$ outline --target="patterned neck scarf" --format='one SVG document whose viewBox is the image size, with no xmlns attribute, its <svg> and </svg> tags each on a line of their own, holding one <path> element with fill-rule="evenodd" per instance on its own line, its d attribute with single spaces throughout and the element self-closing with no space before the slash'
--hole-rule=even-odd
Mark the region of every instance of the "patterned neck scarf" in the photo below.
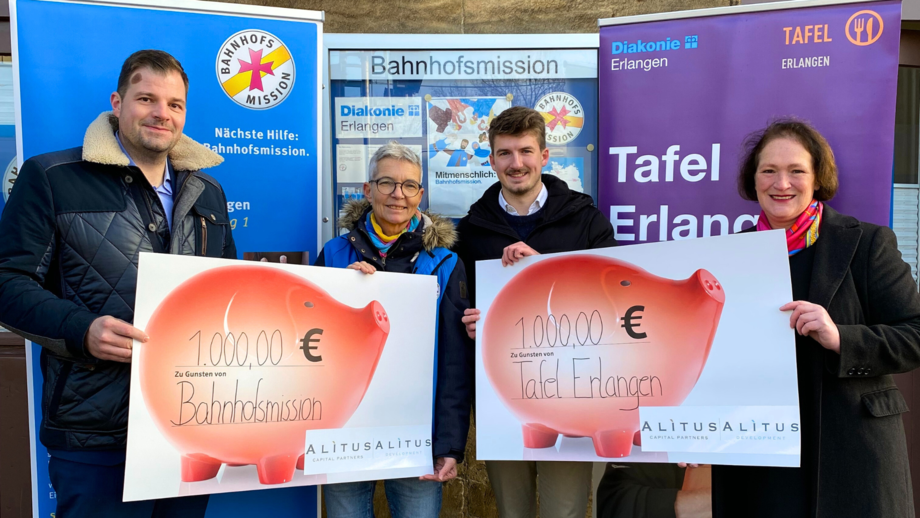
<svg viewBox="0 0 920 518">
<path fill-rule="evenodd" d="M 796 220 L 790 228 L 786 230 L 787 246 L 789 257 L 813 245 L 819 237 L 819 229 L 823 212 L 823 203 L 815 199 Z M 772 229 L 763 210 L 759 218 L 757 226 L 757 231 L 768 230 Z"/>
<path fill-rule="evenodd" d="M 389 236 L 385 234 L 374 216 L 373 211 L 369 211 L 366 220 L 366 225 L 370 239 L 379 252 L 381 257 L 385 258 L 390 248 L 401 235 L 406 232 L 413 232 L 418 228 L 420 221 L 420 212 L 416 212 L 408 223 L 406 227 L 397 234 L 393 236 Z"/>
</svg>

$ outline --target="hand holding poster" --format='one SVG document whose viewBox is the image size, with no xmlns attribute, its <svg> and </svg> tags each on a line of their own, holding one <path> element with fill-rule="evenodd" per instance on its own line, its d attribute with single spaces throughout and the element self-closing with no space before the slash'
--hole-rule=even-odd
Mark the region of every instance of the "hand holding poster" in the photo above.
<svg viewBox="0 0 920 518">
<path fill-rule="evenodd" d="M 151 340 L 134 347 L 125 494 L 125 501 L 294 485 L 431 474 L 431 404 L 436 285 L 434 277 L 379 274 L 372 277 L 347 270 L 142 254 L 135 324 L 146 331 Z"/>
<path fill-rule="evenodd" d="M 528 257 L 512 267 L 502 267 L 500 261 L 477 262 L 478 302 L 482 311 L 481 331 L 477 336 L 477 445 L 479 458 L 499 460 L 620 460 L 628 462 L 680 462 L 797 466 L 800 448 L 794 338 L 780 306 L 791 300 L 788 260 L 782 233 L 765 233 Z"/>
</svg>

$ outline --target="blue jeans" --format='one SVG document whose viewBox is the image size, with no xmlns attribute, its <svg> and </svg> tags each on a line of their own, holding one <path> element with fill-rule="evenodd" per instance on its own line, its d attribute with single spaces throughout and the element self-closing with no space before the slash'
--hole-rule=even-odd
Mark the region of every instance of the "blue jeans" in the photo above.
<svg viewBox="0 0 920 518">
<path fill-rule="evenodd" d="M 390 479 L 384 482 L 385 491 L 392 518 L 437 518 L 440 514 L 442 491 L 441 482 L 423 481 L 416 478 Z M 323 485 L 323 492 L 328 518 L 374 518 L 373 503 L 376 481 L 365 481 L 348 483 Z"/>
</svg>

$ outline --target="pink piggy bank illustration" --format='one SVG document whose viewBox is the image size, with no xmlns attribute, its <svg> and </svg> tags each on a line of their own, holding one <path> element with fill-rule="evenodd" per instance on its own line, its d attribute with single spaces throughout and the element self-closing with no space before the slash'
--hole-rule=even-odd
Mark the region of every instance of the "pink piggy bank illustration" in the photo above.
<svg viewBox="0 0 920 518">
<path fill-rule="evenodd" d="M 703 370 L 719 321 L 726 296 L 720 283 L 708 271 L 700 269 L 684 281 L 660 278 L 624 261 L 593 255 L 573 255 L 546 259 L 526 267 L 501 289 L 489 308 L 483 324 L 482 358 L 490 383 L 504 403 L 522 424 L 524 447 L 541 448 L 554 446 L 559 435 L 591 438 L 598 457 L 628 457 L 639 430 L 639 406 L 679 406 L 693 388 Z"/>
<path fill-rule="evenodd" d="M 306 430 L 341 428 L 358 407 L 372 379 L 391 326 L 386 312 L 376 300 L 362 308 L 347 307 L 307 280 L 277 268 L 247 265 L 215 268 L 193 276 L 171 292 L 155 310 L 145 330 L 151 338 L 141 349 L 140 380 L 146 405 L 161 432 L 181 453 L 181 480 L 187 482 L 214 478 L 222 465 L 255 465 L 262 484 L 276 484 L 291 481 L 296 466 L 302 470 Z"/>
</svg>

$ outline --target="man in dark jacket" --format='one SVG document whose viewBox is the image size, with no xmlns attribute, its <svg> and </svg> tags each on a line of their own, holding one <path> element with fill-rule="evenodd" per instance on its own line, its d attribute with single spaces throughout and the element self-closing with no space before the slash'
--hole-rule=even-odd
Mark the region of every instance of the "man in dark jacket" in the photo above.
<svg viewBox="0 0 920 518">
<path fill-rule="evenodd" d="M 198 170 L 220 164 L 223 158 L 183 135 L 188 79 L 180 63 L 166 52 L 147 50 L 132 55 L 124 62 L 115 92 L 111 94 L 112 112 L 103 113 L 87 128 L 82 147 L 35 156 L 24 163 L 0 222 L 0 325 L 42 346 L 41 367 L 44 378 L 40 438 L 50 453 L 49 472 L 55 490 L 58 517 L 97 517 L 204 516 L 208 496 L 122 503 L 132 340 L 147 341 L 147 334 L 132 326 L 139 254 L 145 252 L 236 258 L 224 193 L 216 180 Z"/>
<path fill-rule="evenodd" d="M 470 209 L 458 226 L 459 241 L 454 248 L 466 266 L 472 300 L 475 307 L 475 261 L 501 258 L 504 266 L 511 266 L 525 256 L 616 246 L 611 222 L 594 206 L 590 196 L 570 190 L 564 180 L 540 173 L 550 157 L 545 141 L 545 121 L 537 111 L 523 107 L 513 107 L 503 112 L 490 123 L 489 136 L 492 152 L 490 162 L 499 179 Z M 486 466 L 502 518 L 536 516 L 536 479 L 539 474 L 541 515 L 557 517 L 581 517 L 585 515 L 591 479 L 591 462 L 487 461 Z M 479 317 L 479 309 L 466 311 L 463 320 L 471 337 L 475 336 L 475 323 Z"/>
</svg>

